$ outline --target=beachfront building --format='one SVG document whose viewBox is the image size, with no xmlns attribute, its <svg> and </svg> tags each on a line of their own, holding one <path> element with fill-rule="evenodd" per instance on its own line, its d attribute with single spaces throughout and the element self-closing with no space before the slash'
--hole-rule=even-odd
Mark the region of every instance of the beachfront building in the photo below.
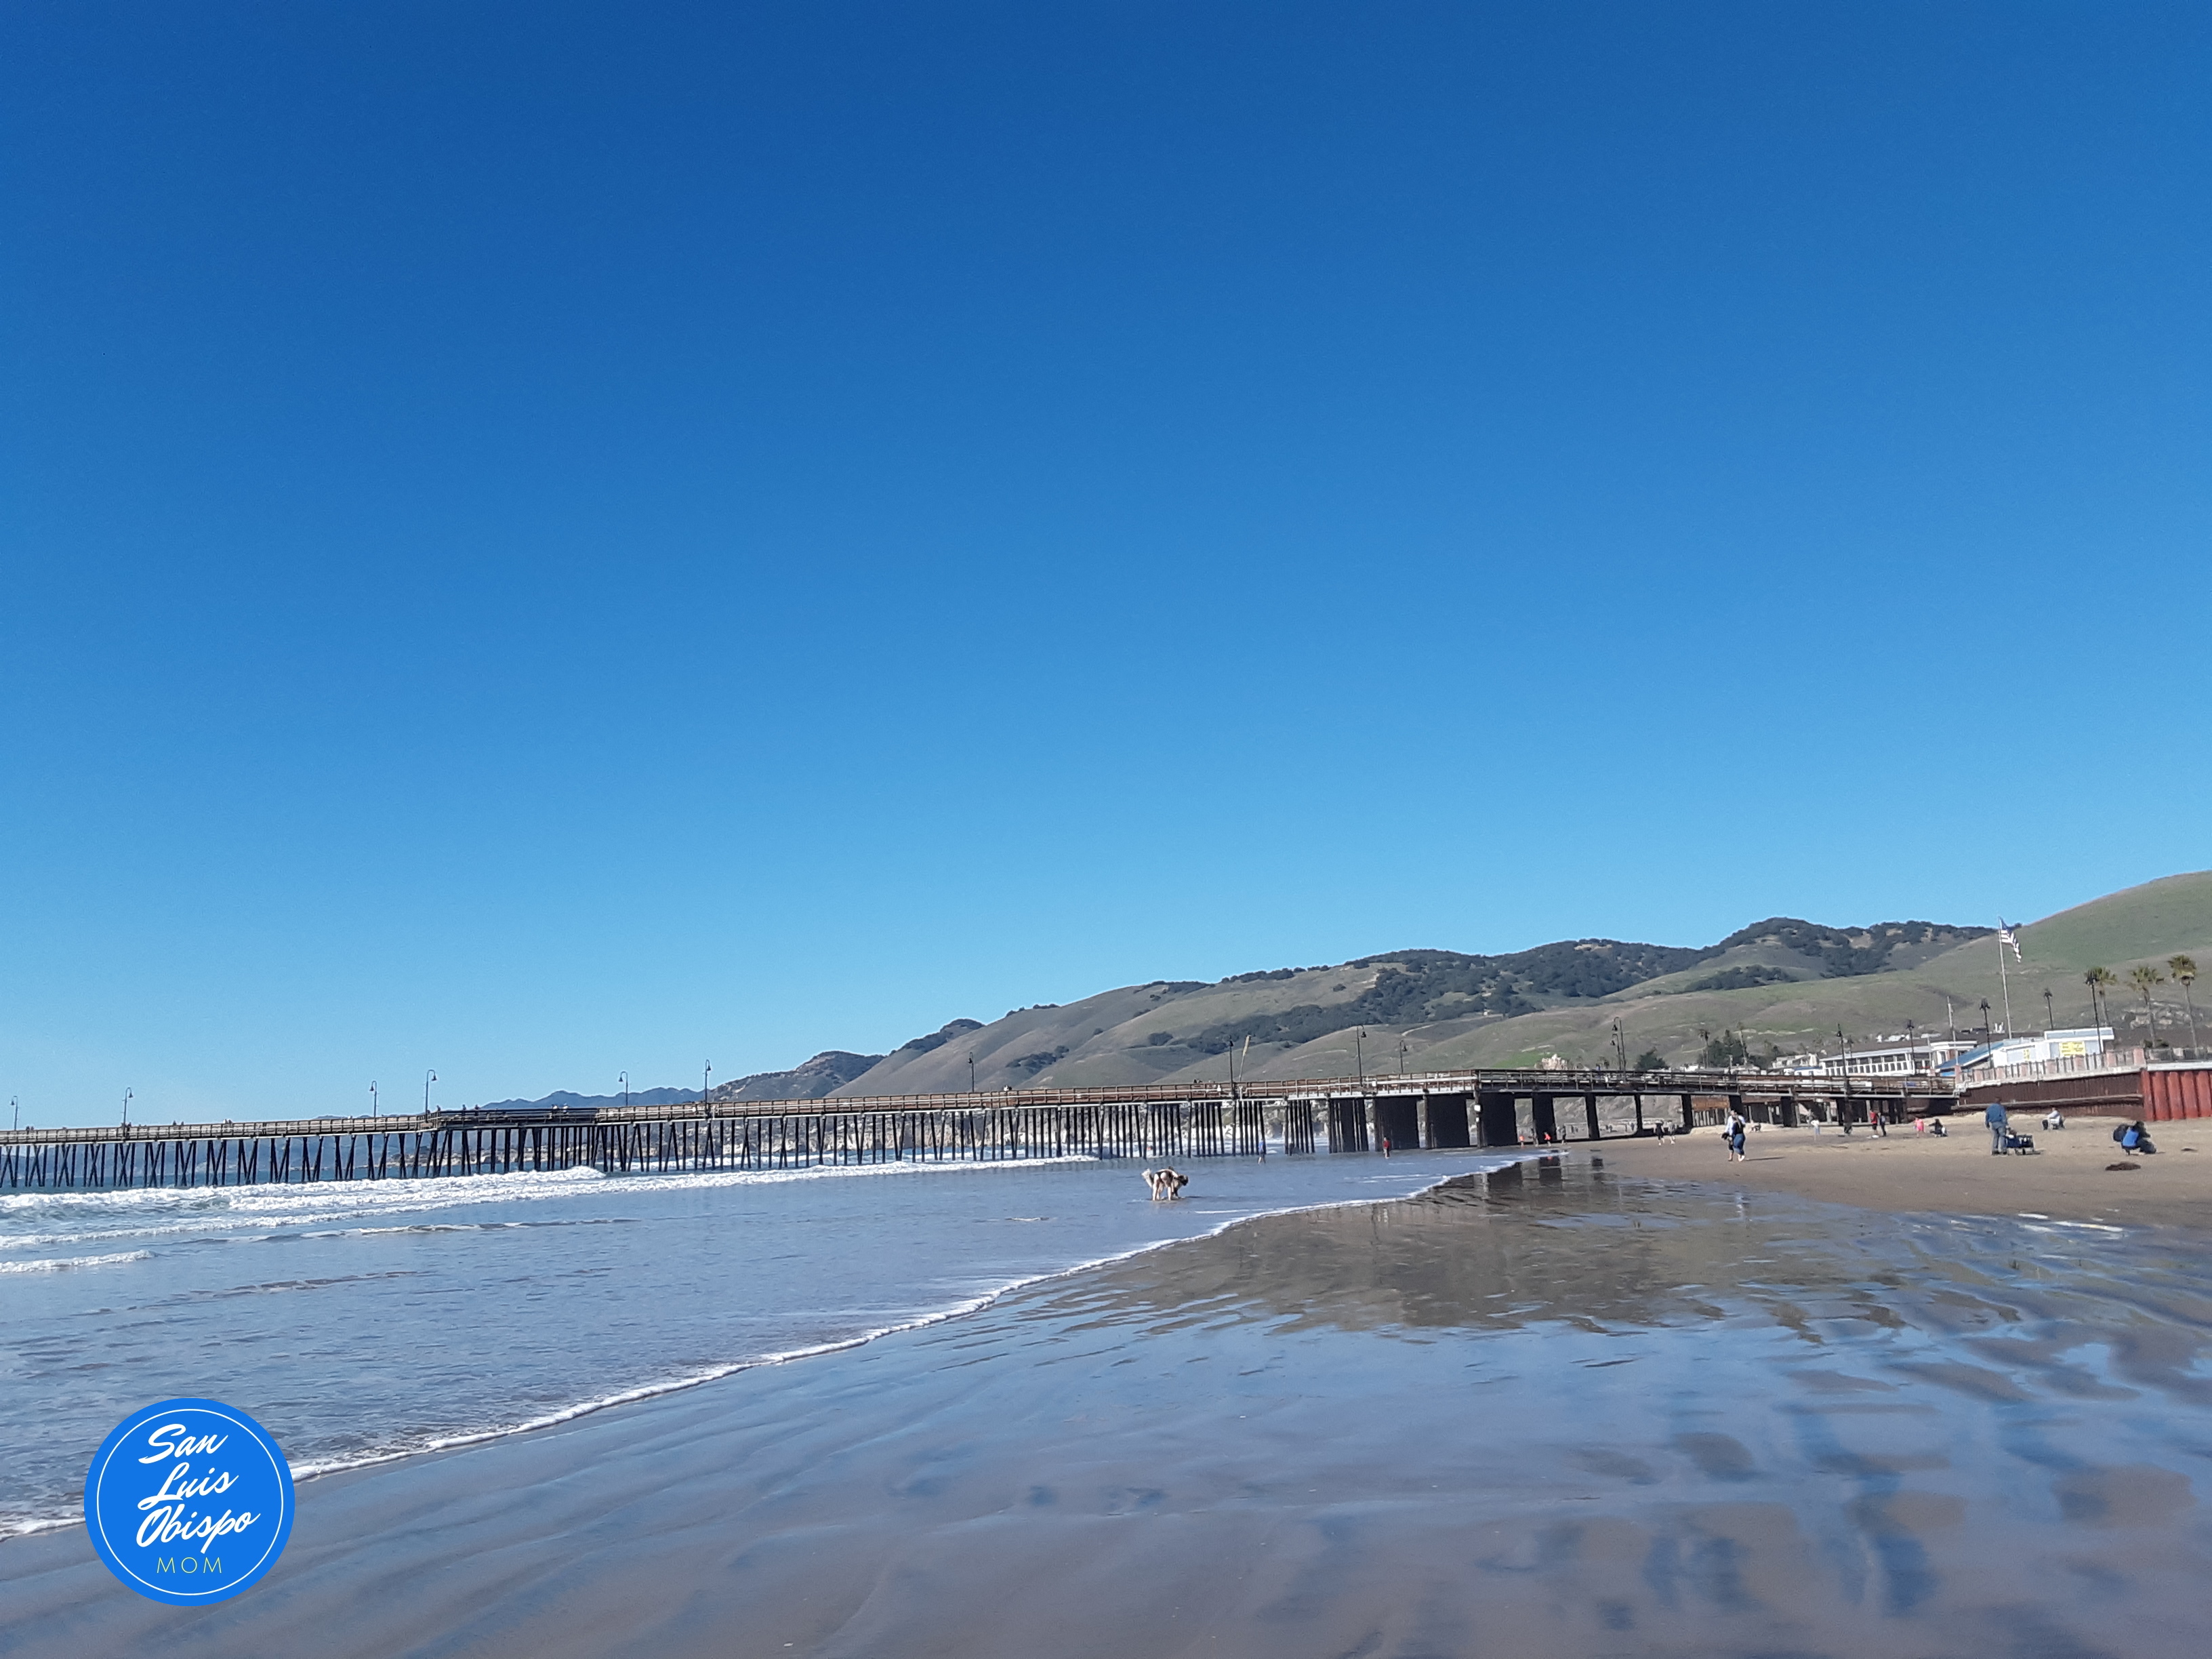
<svg viewBox="0 0 2212 1659">
<path fill-rule="evenodd" d="M 1942 1067 L 1944 1074 L 1970 1077 L 1978 1073 L 2051 1065 L 2065 1060 L 2095 1061 L 2113 1046 L 2115 1033 L 2110 1026 L 2052 1030 L 2038 1035 L 2004 1038 L 1977 1046 L 1957 1055 L 1955 1064 Z"/>
<path fill-rule="evenodd" d="M 1854 1048 L 1834 1054 L 1807 1054 L 1781 1060 L 1777 1069 L 1805 1076 L 1843 1079 L 1934 1075 L 1946 1072 L 1963 1055 L 1978 1046 L 1970 1042 L 1932 1040 L 1880 1048 Z"/>
</svg>

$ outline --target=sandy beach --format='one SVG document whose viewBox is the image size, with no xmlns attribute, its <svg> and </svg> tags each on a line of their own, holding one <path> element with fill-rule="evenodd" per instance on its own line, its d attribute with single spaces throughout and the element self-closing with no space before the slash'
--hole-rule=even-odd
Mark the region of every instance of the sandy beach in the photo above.
<svg viewBox="0 0 2212 1659">
<path fill-rule="evenodd" d="M 1624 1177 L 1625 1158 L 1552 1159 L 1399 1201 L 1272 1217 L 1014 1294 L 974 1316 L 488 1444 L 308 1482 L 281 1570 L 239 1601 L 188 1612 L 141 1602 L 111 1581 L 76 1532 L 0 1546 L 9 1655 L 605 1655 L 1286 1656 L 1496 1654 L 2191 1654 L 2212 1536 L 2197 1497 L 2212 1410 L 2203 1372 L 2212 1277 L 2165 1232 L 1884 1213 L 1740 1188 L 1780 1161 L 1725 1175 L 1717 1152 L 1698 1180 Z M 1808 1148 L 1790 1159 L 1820 1171 L 1975 1168 L 1958 1147 Z M 1688 1146 L 1648 1152 L 1692 1168 Z"/>
<path fill-rule="evenodd" d="M 1729 1163 L 1718 1130 L 1707 1128 L 1686 1136 L 1618 1141 L 1572 1149 L 1574 1155 L 1597 1155 L 1618 1173 L 1662 1179 L 1686 1178 L 1743 1190 L 1765 1190 L 1887 1212 L 2038 1217 L 2111 1225 L 2212 1226 L 2212 1121 L 2182 1121 L 2150 1126 L 2157 1155 L 2130 1160 L 2110 1138 L 2117 1120 L 2081 1116 L 2058 1131 L 2046 1131 L 2023 1117 L 2014 1125 L 2035 1141 L 2035 1153 L 1991 1156 L 1989 1136 L 1979 1120 L 1954 1119 L 1941 1138 L 1900 1127 L 1881 1138 L 1857 1128 L 1848 1138 L 1835 1130 L 1761 1128 L 1747 1135 L 1746 1163 Z M 2139 1167 L 2116 1170 L 2108 1167 L 2123 1161 Z"/>
</svg>

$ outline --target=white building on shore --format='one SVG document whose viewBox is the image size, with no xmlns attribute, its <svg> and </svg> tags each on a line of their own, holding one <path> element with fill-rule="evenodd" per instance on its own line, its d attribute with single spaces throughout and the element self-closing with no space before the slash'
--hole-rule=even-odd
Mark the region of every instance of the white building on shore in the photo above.
<svg viewBox="0 0 2212 1659">
<path fill-rule="evenodd" d="M 1849 1049 L 1838 1054 L 1809 1054 L 1792 1057 L 1780 1063 L 1779 1070 L 1825 1078 L 1881 1078 L 1917 1075 L 1953 1075 L 2098 1058 L 2114 1044 L 2112 1027 L 2068 1029 L 1987 1041 L 1933 1040 L 1894 1046 Z"/>
<path fill-rule="evenodd" d="M 1976 1048 L 1957 1057 L 1956 1070 L 1964 1076 L 1977 1072 L 2047 1065 L 2069 1060 L 2096 1060 L 2115 1043 L 2113 1028 L 2101 1027 L 2053 1030 L 2039 1035 L 2002 1038 Z"/>
<path fill-rule="evenodd" d="M 1969 1042 L 1929 1039 L 1892 1046 L 1850 1048 L 1837 1054 L 1807 1054 L 1788 1058 L 1780 1062 L 1779 1070 L 1810 1076 L 1837 1078 L 1879 1078 L 1935 1074 L 1955 1063 L 1960 1056 L 1979 1046 Z"/>
</svg>

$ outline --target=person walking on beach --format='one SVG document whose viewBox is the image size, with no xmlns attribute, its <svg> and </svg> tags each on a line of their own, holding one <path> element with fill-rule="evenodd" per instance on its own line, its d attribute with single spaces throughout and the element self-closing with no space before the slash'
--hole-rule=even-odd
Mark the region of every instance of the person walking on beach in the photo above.
<svg viewBox="0 0 2212 1659">
<path fill-rule="evenodd" d="M 1727 1127 L 1729 1153 L 1731 1163 L 1748 1161 L 1746 1148 L 1747 1120 L 1740 1114 L 1731 1113 Z"/>
<path fill-rule="evenodd" d="M 1992 1136 L 1992 1155 L 2001 1155 L 2006 1151 L 2005 1141 L 2008 1128 L 2008 1119 L 2005 1106 L 2001 1101 L 1993 1101 L 1985 1110 L 1984 1119 Z"/>
</svg>

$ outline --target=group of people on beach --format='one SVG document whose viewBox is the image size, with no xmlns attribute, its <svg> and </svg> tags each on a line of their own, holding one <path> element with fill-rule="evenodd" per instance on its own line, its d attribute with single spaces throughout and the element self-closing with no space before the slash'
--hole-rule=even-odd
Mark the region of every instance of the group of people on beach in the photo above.
<svg viewBox="0 0 2212 1659">
<path fill-rule="evenodd" d="M 1991 1133 L 1991 1154 L 2034 1152 L 2033 1139 L 2013 1130 L 2007 1106 L 2001 1101 L 1994 1101 L 1984 1110 L 1984 1122 Z M 2141 1120 L 2124 1122 L 2112 1130 L 2112 1139 L 2128 1154 L 2154 1155 L 2157 1150 Z M 2041 1126 L 2046 1132 L 2063 1129 L 2066 1121 L 2062 1113 L 2054 1107 L 2041 1119 Z"/>
</svg>

